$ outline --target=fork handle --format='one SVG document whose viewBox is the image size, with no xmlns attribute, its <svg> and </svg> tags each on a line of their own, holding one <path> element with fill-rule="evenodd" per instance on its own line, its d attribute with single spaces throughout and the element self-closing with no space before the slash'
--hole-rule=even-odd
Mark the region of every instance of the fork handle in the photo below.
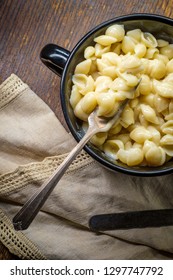
<svg viewBox="0 0 173 280">
<path fill-rule="evenodd" d="M 71 163 L 82 149 L 84 146 L 96 132 L 95 130 L 88 129 L 88 130 L 84 136 L 68 155 L 65 159 L 54 172 L 50 178 L 42 184 L 41 189 L 40 191 L 40 189 L 28 200 L 14 217 L 13 219 L 13 223 L 15 230 L 23 230 L 27 229 L 49 196 Z"/>
</svg>

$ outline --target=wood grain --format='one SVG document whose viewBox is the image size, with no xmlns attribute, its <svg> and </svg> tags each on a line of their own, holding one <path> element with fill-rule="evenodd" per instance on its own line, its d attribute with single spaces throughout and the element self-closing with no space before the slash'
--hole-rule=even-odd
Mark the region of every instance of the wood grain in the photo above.
<svg viewBox="0 0 173 280">
<path fill-rule="evenodd" d="M 64 126 L 65 124 L 61 108 L 59 94 L 60 78 L 47 69 L 41 62 L 39 56 L 42 47 L 48 43 L 56 43 L 69 50 L 73 48 L 81 37 L 91 29 L 100 23 L 107 20 L 121 15 L 133 13 L 153 13 L 173 17 L 173 1 L 167 0 L 145 0 L 141 1 L 137 0 L 84 0 L 18 0 L 0 0 L 0 80 L 3 81 L 12 73 L 16 74 L 33 89 L 33 91 L 45 101 L 51 108 Z M 2 253 L 4 249 L 1 245 L 0 250 L 0 258 L 2 258 Z"/>
<path fill-rule="evenodd" d="M 87 1 L 75 0 L 64 1 L 60 0 L 0 0 L 0 24 L 1 28 L 0 33 L 0 74 L 1 80 L 6 79 L 12 72 L 16 74 L 30 86 L 52 109 L 64 125 L 65 125 L 60 105 L 59 92 L 60 78 L 51 73 L 41 62 L 39 58 L 40 51 L 44 45 L 50 42 L 56 43 L 70 50 L 71 50 L 82 36 L 91 29 L 100 23 L 107 20 L 120 15 L 139 12 L 148 12 L 166 15 L 171 17 L 173 13 L 172 5 L 172 1 L 152 0 L 148 1 L 126 0 L 122 1 L 102 0 L 91 0 Z"/>
</svg>

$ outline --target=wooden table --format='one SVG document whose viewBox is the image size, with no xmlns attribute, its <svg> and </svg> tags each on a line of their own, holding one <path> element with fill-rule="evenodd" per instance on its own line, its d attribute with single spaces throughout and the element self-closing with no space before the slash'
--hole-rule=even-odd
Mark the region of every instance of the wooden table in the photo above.
<svg viewBox="0 0 173 280">
<path fill-rule="evenodd" d="M 41 62 L 39 57 L 40 51 L 45 44 L 52 42 L 58 44 L 63 47 L 71 50 L 82 36 L 98 24 L 109 19 L 122 15 L 132 13 L 153 13 L 173 17 L 173 1 L 171 0 L 79 0 L 0 0 L 0 81 L 4 80 L 12 73 L 16 74 L 31 87 L 34 92 L 38 94 L 51 108 L 64 126 L 65 124 L 60 104 L 59 93 L 60 78 L 47 69 Z M 14 258 L 13 257 L 0 243 L 0 258 Z"/>
</svg>

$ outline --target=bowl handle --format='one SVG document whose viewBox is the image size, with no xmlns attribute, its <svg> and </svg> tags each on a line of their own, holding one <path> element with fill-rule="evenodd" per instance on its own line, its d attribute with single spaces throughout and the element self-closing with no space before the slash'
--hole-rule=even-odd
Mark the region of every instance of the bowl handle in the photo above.
<svg viewBox="0 0 173 280">
<path fill-rule="evenodd" d="M 41 60 L 48 68 L 61 77 L 63 70 L 70 55 L 70 52 L 67 50 L 57 45 L 53 44 L 48 44 L 41 50 L 40 57 Z"/>
</svg>

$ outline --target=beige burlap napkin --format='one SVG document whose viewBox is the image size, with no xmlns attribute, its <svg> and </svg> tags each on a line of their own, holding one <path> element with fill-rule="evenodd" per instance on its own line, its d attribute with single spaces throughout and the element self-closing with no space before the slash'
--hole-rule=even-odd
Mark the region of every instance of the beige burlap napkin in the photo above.
<svg viewBox="0 0 173 280">
<path fill-rule="evenodd" d="M 28 229 L 23 232 L 16 232 L 13 228 L 11 221 L 13 217 L 21 207 L 43 182 L 63 160 L 69 151 L 76 144 L 72 136 L 67 133 L 48 106 L 25 84 L 13 73 L 0 87 L 0 240 L 12 253 L 23 259 L 173 259 L 173 226 L 157 228 L 119 230 L 96 233 L 89 230 L 88 225 L 89 218 L 94 214 L 141 210 L 173 208 L 173 188 L 172 183 L 173 175 L 151 178 L 139 178 L 111 172 L 101 166 L 83 151 L 76 159 L 58 184 L 38 215 Z"/>
</svg>

